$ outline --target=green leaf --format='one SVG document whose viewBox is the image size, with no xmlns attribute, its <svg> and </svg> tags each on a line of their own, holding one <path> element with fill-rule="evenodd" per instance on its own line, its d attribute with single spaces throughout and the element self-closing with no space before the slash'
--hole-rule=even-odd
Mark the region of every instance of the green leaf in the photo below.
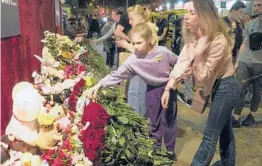
<svg viewBox="0 0 262 166">
<path fill-rule="evenodd" d="M 107 113 L 112 116 L 116 115 L 116 113 L 112 107 L 107 107 Z"/>
<path fill-rule="evenodd" d="M 125 143 L 125 138 L 124 137 L 120 137 L 119 142 L 120 146 L 123 147 Z"/>
<path fill-rule="evenodd" d="M 111 157 L 108 157 L 103 161 L 107 163 L 111 161 L 112 160 Z"/>
<path fill-rule="evenodd" d="M 131 159 L 132 157 L 132 156 L 131 152 L 127 149 L 125 149 L 125 153 L 127 157 L 127 159 Z"/>
<path fill-rule="evenodd" d="M 123 124 L 128 124 L 129 121 L 127 117 L 121 116 L 116 118 Z"/>
<path fill-rule="evenodd" d="M 152 152 L 154 151 L 150 150 L 148 153 L 149 158 L 150 157 L 153 157 Z"/>
<path fill-rule="evenodd" d="M 113 136 L 111 140 L 114 145 L 116 145 L 117 141 L 115 137 Z"/>
</svg>

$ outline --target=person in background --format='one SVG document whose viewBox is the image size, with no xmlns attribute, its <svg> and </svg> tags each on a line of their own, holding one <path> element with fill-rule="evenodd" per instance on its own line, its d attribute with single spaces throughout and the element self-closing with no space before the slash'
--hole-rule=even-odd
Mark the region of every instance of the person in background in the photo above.
<svg viewBox="0 0 262 166">
<path fill-rule="evenodd" d="M 179 17 L 174 21 L 173 25 L 174 23 L 174 28 L 172 38 L 172 50 L 175 54 L 179 55 L 182 47 L 183 47 L 182 40 L 183 42 L 182 35 L 182 25 L 183 17 Z"/>
<path fill-rule="evenodd" d="M 246 13 L 245 13 L 242 20 L 243 22 L 243 27 L 244 29 L 247 28 L 248 23 L 251 21 L 251 17 L 250 14 Z"/>
<path fill-rule="evenodd" d="M 131 27 L 130 23 L 129 25 L 128 17 L 126 13 L 124 13 L 122 8 L 118 8 L 118 9 L 113 10 L 112 15 L 113 19 L 116 18 L 120 19 L 119 20 L 117 24 L 116 29 L 114 33 L 115 37 L 119 39 L 123 39 L 127 41 L 131 41 L 130 40 L 128 36 L 128 32 L 130 31 Z M 124 50 L 119 50 L 120 52 Z"/>
<path fill-rule="evenodd" d="M 101 37 L 97 39 L 91 40 L 90 41 L 91 43 L 96 44 L 102 42 L 111 37 L 114 36 L 115 39 L 114 33 L 116 29 L 116 27 L 118 23 L 120 20 L 122 14 L 123 14 L 122 10 L 118 9 L 114 9 L 112 12 L 111 18 L 113 19 L 114 23 L 111 27 L 111 29 L 105 34 Z"/>
<path fill-rule="evenodd" d="M 244 16 L 245 10 L 246 7 L 244 3 L 240 1 L 237 1 L 237 2 L 233 4 L 228 15 L 229 16 L 227 16 L 223 18 L 225 22 L 228 27 L 229 31 L 229 35 L 232 39 L 232 43 L 234 43 L 234 46 L 232 52 L 233 59 L 233 63 L 234 65 L 237 59 L 239 50 L 243 40 L 242 34 L 243 36 L 243 29 L 242 20 Z"/>
<path fill-rule="evenodd" d="M 107 65 L 111 68 L 113 67 L 114 63 L 114 58 L 115 54 L 114 56 L 115 50 L 115 40 L 112 36 L 103 41 L 104 47 L 104 51 L 105 51 L 107 55 L 106 60 L 106 65 Z M 107 19 L 107 23 L 103 26 L 102 30 L 102 34 L 103 36 L 107 34 L 110 30 L 112 27 L 114 23 L 114 19 L 113 21 L 112 17 L 108 17 Z"/>
<path fill-rule="evenodd" d="M 184 46 L 179 56 L 178 61 L 170 75 L 170 79 L 166 87 L 162 97 L 162 103 L 163 107 L 167 106 L 170 93 L 169 90 L 176 88 L 183 79 L 187 79 L 189 75 L 192 75 L 195 83 L 194 88 L 203 87 L 203 96 L 207 98 L 210 94 L 212 98 L 210 109 L 204 131 L 202 141 L 192 161 L 191 166 L 209 166 L 216 151 L 217 144 L 219 140 L 220 156 L 221 158 L 220 165 L 227 166 L 235 166 L 235 140 L 234 133 L 231 122 L 231 115 L 236 102 L 239 97 L 241 88 L 239 82 L 234 75 L 235 71 L 232 61 L 232 51 L 231 40 L 228 34 L 227 29 L 220 17 L 214 4 L 213 0 L 193 0 L 185 4 L 187 12 L 184 17 L 184 31 L 183 38 L 185 39 Z M 197 110 L 197 106 L 193 108 Z M 192 99 L 199 99 L 200 97 Z"/>
<path fill-rule="evenodd" d="M 237 78 L 242 84 L 242 90 L 240 98 L 235 106 L 235 107 L 232 119 L 232 125 L 236 128 L 241 127 L 241 122 L 240 123 L 241 114 L 244 104 L 246 93 L 247 87 L 248 89 L 250 83 L 252 83 L 252 87 L 253 93 L 251 101 L 250 109 L 249 113 L 243 122 L 242 125 L 246 126 L 255 125 L 255 114 L 258 110 L 262 97 L 262 0 L 255 0 L 253 4 L 253 8 L 254 14 L 258 16 L 250 22 L 244 32 L 244 40 L 241 46 L 240 51 L 240 57 L 238 67 L 236 73 Z"/>
<path fill-rule="evenodd" d="M 93 18 L 90 25 L 90 30 L 91 38 L 94 37 L 95 32 L 98 37 L 100 34 L 100 30 L 99 23 L 97 19 L 96 15 L 93 15 Z"/>
<path fill-rule="evenodd" d="M 76 36 L 75 25 L 74 19 L 73 18 L 69 18 L 68 21 L 67 26 L 66 24 L 66 28 L 65 32 L 66 30 L 66 35 L 71 39 L 73 40 Z"/>
<path fill-rule="evenodd" d="M 176 120 L 177 114 L 176 91 L 172 90 L 170 92 L 170 100 L 168 108 L 162 108 L 160 98 L 164 91 L 165 85 L 169 79 L 170 67 L 174 66 L 177 60 L 177 56 L 175 55 L 165 47 L 157 46 L 154 45 L 154 33 L 151 26 L 146 23 L 140 23 L 132 28 L 131 33 L 131 40 L 134 46 L 135 52 L 130 55 L 126 61 L 118 69 L 99 81 L 96 85 L 88 90 L 88 97 L 91 99 L 96 99 L 96 96 L 99 89 L 117 84 L 122 81 L 127 79 L 131 76 L 139 75 L 147 84 L 147 107 L 149 112 L 150 128 L 150 132 L 152 139 L 156 140 L 153 150 L 157 154 L 162 147 L 161 146 L 163 138 L 166 146 L 168 158 L 171 160 L 176 160 L 176 156 L 174 151 L 176 139 Z"/>
<path fill-rule="evenodd" d="M 84 23 L 81 19 L 78 19 L 76 25 L 76 36 L 74 40 L 75 43 L 79 43 L 83 41 L 87 36 L 87 29 L 85 25 L 85 21 Z"/>
<path fill-rule="evenodd" d="M 159 45 L 162 46 L 166 46 L 167 36 L 169 25 L 168 21 L 165 17 L 165 15 L 163 11 L 161 11 L 160 14 L 159 18 L 157 19 L 159 19 L 156 24 L 158 28 L 158 30 L 157 34 L 159 37 Z"/>
</svg>

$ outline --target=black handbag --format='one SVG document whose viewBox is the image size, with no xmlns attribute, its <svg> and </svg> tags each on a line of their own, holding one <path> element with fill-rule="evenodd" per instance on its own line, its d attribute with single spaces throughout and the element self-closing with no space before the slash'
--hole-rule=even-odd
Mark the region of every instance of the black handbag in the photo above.
<svg viewBox="0 0 262 166">
<path fill-rule="evenodd" d="M 260 32 L 256 32 L 252 33 L 249 37 L 249 41 L 250 45 L 249 44 L 250 50 L 255 51 L 261 50 L 262 48 L 262 33 Z"/>
</svg>

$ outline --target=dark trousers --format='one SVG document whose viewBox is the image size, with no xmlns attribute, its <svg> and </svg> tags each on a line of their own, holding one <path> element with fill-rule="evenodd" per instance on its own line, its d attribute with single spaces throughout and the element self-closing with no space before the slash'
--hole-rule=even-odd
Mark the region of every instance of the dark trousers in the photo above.
<svg viewBox="0 0 262 166">
<path fill-rule="evenodd" d="M 220 154 L 223 166 L 235 166 L 235 141 L 234 132 L 232 128 L 231 119 L 232 111 L 235 105 L 235 104 L 239 97 L 240 93 L 240 85 L 238 81 L 235 77 L 228 77 L 220 80 L 215 91 L 212 95 L 212 101 L 210 110 L 204 132 L 202 141 L 198 150 L 193 159 L 191 166 L 209 166 L 212 159 L 216 150 L 216 146 L 219 139 Z"/>
<path fill-rule="evenodd" d="M 164 136 L 164 140 L 167 150 L 167 151 L 172 152 L 174 151 L 176 139 L 176 126 L 177 110 L 177 106 L 176 91 L 170 91 L 170 95 L 169 106 L 167 109 L 162 108 L 161 101 L 161 97 L 164 91 L 165 86 L 156 87 L 150 86 L 148 84 L 146 97 L 147 105 L 147 111 L 149 116 L 150 122 L 150 130 L 151 138 L 155 140 L 155 148 L 161 148 L 162 139 Z"/>
<path fill-rule="evenodd" d="M 253 95 L 251 100 L 251 104 L 250 111 L 255 112 L 258 110 L 260 102 L 261 102 L 262 94 L 262 76 L 250 81 L 249 81 L 242 83 L 242 89 L 240 97 L 236 104 L 234 112 L 234 114 L 239 115 L 241 115 L 241 113 L 245 103 L 245 98 L 248 87 L 249 89 L 249 84 L 252 84 L 253 89 L 252 87 Z M 241 62 L 239 62 L 239 65 L 236 73 L 237 79 L 241 82 L 255 76 L 262 74 L 262 64 L 257 63 L 255 64 L 249 64 Z"/>
<path fill-rule="evenodd" d="M 110 51 L 105 54 L 107 54 L 106 61 L 106 65 L 110 66 L 111 68 L 114 64 L 115 54 L 115 47 L 113 47 L 108 50 Z"/>
</svg>

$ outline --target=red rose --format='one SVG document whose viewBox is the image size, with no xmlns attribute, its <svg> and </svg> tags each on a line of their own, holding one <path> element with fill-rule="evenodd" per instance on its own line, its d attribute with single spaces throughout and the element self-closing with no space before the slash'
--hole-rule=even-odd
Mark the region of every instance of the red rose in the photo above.
<svg viewBox="0 0 262 166">
<path fill-rule="evenodd" d="M 73 91 L 77 94 L 79 94 L 80 93 L 82 88 L 85 86 L 86 82 L 84 79 L 82 79 L 76 84 L 75 85 L 73 89 Z"/>
<path fill-rule="evenodd" d="M 100 140 L 104 138 L 105 134 L 105 131 L 102 129 L 98 129 L 100 130 L 96 130 L 95 134 L 95 138 L 99 138 Z"/>
<path fill-rule="evenodd" d="M 72 94 L 69 99 L 68 102 L 70 109 L 70 110 L 75 112 L 76 110 L 77 96 L 76 96 Z"/>
<path fill-rule="evenodd" d="M 42 159 L 47 161 L 49 163 L 52 161 L 54 156 L 53 155 L 55 154 L 55 150 L 47 150 L 49 151 L 45 151 L 47 152 L 42 155 Z"/>
<path fill-rule="evenodd" d="M 63 159 L 57 158 L 53 161 L 55 162 L 51 165 L 54 166 L 63 166 L 64 164 L 62 160 Z"/>
<path fill-rule="evenodd" d="M 84 114 L 82 116 L 82 124 L 86 124 L 87 120 L 88 121 L 93 125 L 95 126 L 101 124 L 105 126 L 107 125 L 107 121 L 109 117 L 109 116 L 106 111 L 103 107 L 102 105 L 95 103 L 89 103 L 84 109 Z"/>
<path fill-rule="evenodd" d="M 81 129 L 79 133 L 78 137 L 82 142 L 84 139 L 85 130 Z"/>
<path fill-rule="evenodd" d="M 65 134 L 69 134 L 71 130 L 71 127 L 69 125 L 65 130 Z"/>
<path fill-rule="evenodd" d="M 63 149 L 70 150 L 72 149 L 72 145 L 69 139 L 70 138 L 66 138 L 63 142 L 62 147 Z"/>
<path fill-rule="evenodd" d="M 52 155 L 50 154 L 46 154 L 46 153 L 42 155 L 42 159 L 45 160 L 49 163 L 53 160 L 52 157 Z"/>
<path fill-rule="evenodd" d="M 86 69 L 84 65 L 79 65 L 78 68 L 78 72 L 79 74 L 84 71 L 86 71 Z"/>
<path fill-rule="evenodd" d="M 58 157 L 61 158 L 61 159 L 66 158 L 65 152 L 61 149 L 59 149 L 58 152 Z"/>
<path fill-rule="evenodd" d="M 55 150 L 50 150 L 46 151 L 46 154 L 53 155 L 55 152 Z"/>
</svg>

